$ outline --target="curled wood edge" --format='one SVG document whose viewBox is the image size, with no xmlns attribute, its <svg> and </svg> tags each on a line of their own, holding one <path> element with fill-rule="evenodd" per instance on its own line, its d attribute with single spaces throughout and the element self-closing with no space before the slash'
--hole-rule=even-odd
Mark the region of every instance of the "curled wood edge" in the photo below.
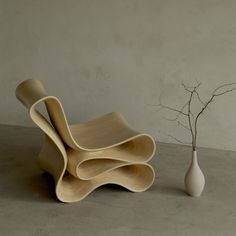
<svg viewBox="0 0 236 236">
<path fill-rule="evenodd" d="M 136 132 L 130 128 L 121 114 L 116 112 L 111 113 L 83 124 L 69 126 L 62 106 L 59 100 L 53 96 L 48 96 L 42 84 L 39 80 L 31 79 L 22 82 L 16 89 L 16 97 L 28 108 L 29 114 L 34 123 L 45 133 L 45 137 L 42 149 L 39 154 L 39 164 L 43 170 L 47 171 L 54 177 L 55 183 L 55 190 L 57 198 L 63 202 L 73 202 L 82 200 L 90 193 L 101 185 L 108 184 L 116 184 L 124 187 L 133 192 L 141 192 L 146 190 L 152 185 L 155 178 L 155 173 L 153 167 L 146 162 L 152 158 L 155 153 L 156 149 L 155 141 L 150 135 Z M 79 135 L 76 139 L 74 135 L 81 132 L 85 132 L 86 128 L 90 128 L 100 123 L 103 128 L 107 121 L 115 124 L 114 129 L 118 128 L 123 135 L 117 137 L 116 132 L 112 136 L 99 141 L 86 142 L 87 136 L 81 144 Z M 91 160 L 96 162 L 94 166 L 99 166 L 102 160 L 104 170 L 94 175 L 92 174 L 83 178 L 79 170 L 84 162 L 88 165 Z M 51 122 L 48 121 L 35 107 L 41 103 L 45 103 Z M 116 149 L 122 149 L 125 145 L 125 156 L 120 157 Z M 103 131 L 100 129 L 93 129 L 91 135 L 88 131 L 86 134 L 91 136 Z M 115 165 L 107 165 L 103 160 L 113 161 Z M 90 173 L 94 172 L 90 169 Z M 109 145 L 102 145 L 105 143 Z"/>
</svg>

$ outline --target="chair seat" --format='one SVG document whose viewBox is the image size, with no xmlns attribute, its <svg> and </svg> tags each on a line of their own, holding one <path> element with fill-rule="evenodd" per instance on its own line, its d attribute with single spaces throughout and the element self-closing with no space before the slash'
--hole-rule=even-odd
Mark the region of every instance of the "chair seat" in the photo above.
<svg viewBox="0 0 236 236">
<path fill-rule="evenodd" d="M 70 129 L 73 137 L 77 144 L 81 147 L 85 149 L 95 150 L 114 147 L 112 146 L 117 146 L 130 140 L 141 134 L 131 129 L 124 118 L 120 113 L 116 112 L 112 112 L 101 117 L 81 124 L 75 125 L 70 125 Z"/>
<path fill-rule="evenodd" d="M 38 158 L 40 167 L 51 174 L 54 178 L 55 182 L 55 193 L 59 200 L 63 202 L 73 202 L 82 200 L 90 193 L 101 185 L 110 184 L 117 184 L 126 188 L 134 192 L 141 192 L 146 190 L 152 185 L 155 178 L 155 172 L 151 165 L 147 163 L 154 155 L 156 148 L 155 141 L 150 135 L 134 131 L 128 124 L 122 115 L 117 112 L 113 112 L 96 119 L 83 123 L 75 125 L 69 125 L 62 105 L 57 97 L 52 96 L 48 96 L 42 84 L 39 80 L 30 79 L 23 82 L 16 88 L 16 96 L 28 109 L 30 116 L 34 123 L 40 127 L 45 134 L 44 142 Z M 48 115 L 48 117 L 43 114 L 37 107 L 41 102 L 45 104 Z"/>
</svg>

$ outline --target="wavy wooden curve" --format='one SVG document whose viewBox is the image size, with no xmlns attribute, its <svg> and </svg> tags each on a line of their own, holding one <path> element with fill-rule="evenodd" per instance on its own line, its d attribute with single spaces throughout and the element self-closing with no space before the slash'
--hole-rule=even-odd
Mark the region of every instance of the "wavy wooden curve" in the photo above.
<svg viewBox="0 0 236 236">
<path fill-rule="evenodd" d="M 127 122 L 121 114 L 116 112 L 110 113 L 99 118 L 77 125 L 69 125 L 66 118 L 63 108 L 59 100 L 53 96 L 48 96 L 42 84 L 39 80 L 31 79 L 22 82 L 16 89 L 16 97 L 28 108 L 30 116 L 33 121 L 45 134 L 45 140 L 38 159 L 42 169 L 50 173 L 54 177 L 56 195 L 61 202 L 73 202 L 81 200 L 99 186 L 110 183 L 122 186 L 133 192 L 142 192 L 149 188 L 153 183 L 155 176 L 152 166 L 147 163 L 153 156 L 156 150 L 156 146 L 152 137 L 147 134 L 137 132 L 130 128 Z M 45 104 L 49 117 L 50 121 L 36 108 L 41 103 Z"/>
</svg>

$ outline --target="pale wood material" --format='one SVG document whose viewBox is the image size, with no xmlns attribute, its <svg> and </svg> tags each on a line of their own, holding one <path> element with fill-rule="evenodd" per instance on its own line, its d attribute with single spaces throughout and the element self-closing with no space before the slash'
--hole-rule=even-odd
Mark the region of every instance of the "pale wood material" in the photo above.
<svg viewBox="0 0 236 236">
<path fill-rule="evenodd" d="M 43 146 L 39 156 L 39 163 L 42 169 L 50 173 L 54 178 L 56 195 L 61 202 L 72 202 L 81 200 L 98 187 L 102 185 L 111 183 L 120 185 L 134 192 L 141 192 L 147 190 L 153 183 L 155 176 L 153 168 L 147 163 L 154 155 L 156 148 L 155 142 L 151 136 L 147 134 L 137 132 L 130 128 L 127 122 L 121 114 L 116 112 L 110 113 L 99 118 L 77 125 L 69 125 L 66 118 L 63 108 L 59 100 L 53 96 L 48 96 L 42 84 L 39 80 L 31 79 L 22 82 L 16 89 L 16 97 L 28 108 L 30 116 L 34 123 L 41 128 L 45 134 L 45 138 Z M 45 104 L 49 117 L 50 121 L 36 108 L 41 102 Z"/>
</svg>

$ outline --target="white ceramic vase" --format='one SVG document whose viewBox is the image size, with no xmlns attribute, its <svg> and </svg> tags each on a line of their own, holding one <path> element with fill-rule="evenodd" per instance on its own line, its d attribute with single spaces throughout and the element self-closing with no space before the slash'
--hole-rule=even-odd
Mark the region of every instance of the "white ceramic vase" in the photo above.
<svg viewBox="0 0 236 236">
<path fill-rule="evenodd" d="M 193 197 L 197 197 L 201 196 L 201 194 L 204 188 L 205 184 L 205 179 L 203 174 L 198 164 L 197 155 L 197 151 L 193 151 L 192 154 L 192 159 L 191 164 L 185 176 L 185 185 L 186 191 L 189 195 Z"/>
</svg>

